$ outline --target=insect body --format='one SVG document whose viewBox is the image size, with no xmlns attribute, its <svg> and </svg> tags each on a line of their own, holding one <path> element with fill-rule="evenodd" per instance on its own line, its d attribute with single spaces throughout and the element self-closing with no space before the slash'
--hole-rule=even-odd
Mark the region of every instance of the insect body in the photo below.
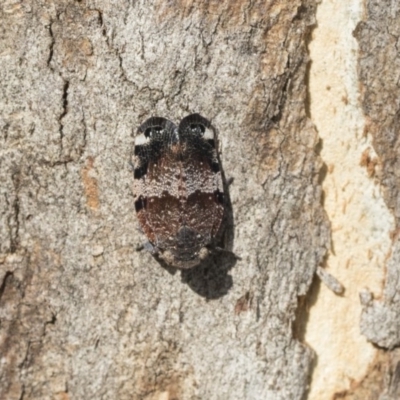
<svg viewBox="0 0 400 400">
<path fill-rule="evenodd" d="M 179 126 L 164 118 L 154 117 L 147 120 L 139 127 L 136 135 L 133 161 L 134 169 L 134 191 L 135 207 L 140 224 L 156 254 L 171 266 L 184 269 L 194 267 L 207 257 L 220 228 L 224 212 L 224 195 L 220 168 L 216 148 L 216 139 L 210 122 L 198 114 L 191 114 L 181 120 Z"/>
</svg>

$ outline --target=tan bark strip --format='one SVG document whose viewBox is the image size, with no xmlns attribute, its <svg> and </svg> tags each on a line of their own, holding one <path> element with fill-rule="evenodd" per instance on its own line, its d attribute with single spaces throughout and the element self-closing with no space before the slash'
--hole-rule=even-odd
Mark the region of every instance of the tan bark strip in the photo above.
<svg viewBox="0 0 400 400">
<path fill-rule="evenodd" d="M 357 43 L 352 33 L 362 16 L 363 2 L 335 2 L 324 0 L 317 10 L 317 26 L 313 32 L 310 44 L 310 56 L 312 61 L 310 73 L 310 113 L 322 140 L 321 156 L 326 164 L 327 173 L 323 183 L 324 205 L 332 226 L 332 247 L 325 266 L 345 287 L 344 296 L 337 296 L 321 284 L 316 302 L 311 307 L 305 337 L 306 342 L 316 351 L 317 357 L 309 398 L 310 400 L 332 398 L 335 393 L 343 393 L 362 380 L 376 357 L 376 349 L 360 334 L 359 323 L 361 308 L 358 292 L 367 287 L 378 296 L 382 292 L 385 260 L 390 248 L 390 232 L 393 228 L 393 217 L 384 202 L 380 188 L 371 177 L 375 174 L 376 159 L 370 137 L 364 134 L 365 119 L 361 109 L 357 63 Z"/>
</svg>

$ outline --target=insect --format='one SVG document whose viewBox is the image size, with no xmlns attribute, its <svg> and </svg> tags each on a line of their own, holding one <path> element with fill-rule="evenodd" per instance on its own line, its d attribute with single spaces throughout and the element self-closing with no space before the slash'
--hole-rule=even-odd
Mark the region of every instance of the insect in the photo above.
<svg viewBox="0 0 400 400">
<path fill-rule="evenodd" d="M 221 172 L 217 154 L 215 133 L 210 122 L 199 114 L 191 114 L 182 119 L 178 126 L 166 118 L 158 117 L 149 118 L 138 129 L 135 139 L 133 160 L 134 176 L 134 184 L 133 188 L 135 208 L 140 225 L 148 239 L 152 253 L 158 256 L 171 266 L 183 269 L 194 267 L 207 257 L 214 246 L 215 238 L 220 230 L 224 212 L 224 196 Z"/>
</svg>

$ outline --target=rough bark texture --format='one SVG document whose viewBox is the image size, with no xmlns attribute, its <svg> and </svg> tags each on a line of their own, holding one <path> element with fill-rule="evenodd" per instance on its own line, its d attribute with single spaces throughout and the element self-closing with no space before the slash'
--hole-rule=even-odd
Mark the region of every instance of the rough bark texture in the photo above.
<svg viewBox="0 0 400 400">
<path fill-rule="evenodd" d="M 399 81 L 400 61 L 399 49 L 400 41 L 400 3 L 388 0 L 384 1 L 368 0 L 366 4 L 366 17 L 359 25 L 355 33 L 360 45 L 359 75 L 363 90 L 363 106 L 365 114 L 369 119 L 368 134 L 372 135 L 374 147 L 380 160 L 369 160 L 378 183 L 384 187 L 386 203 L 394 215 L 396 228 L 393 234 L 393 244 L 391 254 L 388 255 L 386 281 L 383 298 L 374 300 L 367 291 L 360 296 L 364 307 L 361 319 L 361 331 L 372 342 L 383 348 L 392 349 L 400 344 L 400 241 L 399 237 L 400 207 L 400 143 L 399 139 L 400 119 L 399 99 L 400 95 Z M 384 378 L 379 399 L 398 399 L 400 395 L 400 360 L 398 349 L 385 354 L 384 361 L 380 361 Z"/>
<path fill-rule="evenodd" d="M 367 5 L 368 16 L 359 26 L 356 33 L 360 43 L 360 76 L 364 91 L 363 104 L 365 112 L 370 119 L 368 133 L 373 134 L 375 150 L 379 156 L 380 170 L 377 178 L 385 189 L 386 200 L 389 207 L 393 212 L 398 228 L 400 217 L 400 160 L 398 156 L 400 149 L 400 143 L 398 133 L 400 127 L 399 110 L 399 78 L 400 58 L 398 50 L 400 34 L 400 27 L 398 21 L 400 17 L 400 4 L 390 1 L 384 2 L 370 1 Z M 398 238 L 399 234 L 397 230 L 393 234 L 393 249 L 387 264 L 387 273 L 386 286 L 383 300 L 373 301 L 365 293 L 361 300 L 366 304 L 362 318 L 362 328 L 364 333 L 370 340 L 383 347 L 392 348 L 400 343 L 400 307 L 399 284 L 400 242 Z"/>
<path fill-rule="evenodd" d="M 113 3 L 106 1 L 30 1 L 22 3 L 7 1 L 1 5 L 0 92 L 1 133 L 0 166 L 1 375 L 0 399 L 110 398 L 117 399 L 301 399 L 307 389 L 312 353 L 291 334 L 299 295 L 305 294 L 329 244 L 329 229 L 322 207 L 318 176 L 321 165 L 315 149 L 319 139 L 306 115 L 306 38 L 314 19 L 314 1 L 293 1 L 142 1 Z M 208 117 L 219 130 L 225 176 L 235 178 L 230 188 L 232 227 L 228 227 L 228 244 L 242 259 L 236 262 L 230 255 L 217 254 L 206 266 L 185 272 L 164 269 L 147 253 L 137 250 L 144 239 L 138 231 L 131 193 L 132 177 L 128 164 L 132 145 L 132 133 L 145 118 L 156 114 L 176 121 L 192 111 Z"/>
</svg>

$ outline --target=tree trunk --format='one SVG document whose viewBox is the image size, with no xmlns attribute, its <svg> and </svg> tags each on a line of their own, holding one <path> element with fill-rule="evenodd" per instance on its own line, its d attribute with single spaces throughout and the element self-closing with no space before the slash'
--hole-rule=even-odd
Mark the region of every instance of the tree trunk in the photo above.
<svg viewBox="0 0 400 400">
<path fill-rule="evenodd" d="M 7 1 L 1 5 L 0 79 L 0 309 L 1 399 L 241 399 L 376 398 L 376 393 L 394 398 L 395 351 L 384 353 L 367 344 L 376 361 L 362 373 L 367 378 L 378 364 L 381 371 L 365 385 L 351 386 L 352 374 L 342 386 L 332 384 L 322 398 L 308 384 L 317 385 L 314 374 L 344 376 L 340 366 L 318 370 L 319 351 L 314 352 L 310 331 L 334 345 L 336 331 L 330 337 L 326 326 L 308 325 L 322 289 L 314 275 L 318 266 L 328 267 L 334 253 L 330 227 L 335 225 L 325 205 L 321 186 L 330 170 L 321 157 L 324 144 L 314 127 L 309 58 L 307 48 L 316 19 L 316 1 L 130 1 Z M 136 128 L 150 116 L 163 116 L 175 122 L 195 111 L 210 119 L 218 131 L 223 172 L 233 182 L 228 189 L 225 247 L 235 253 L 215 251 L 206 263 L 187 271 L 164 267 L 147 252 L 140 250 L 145 238 L 138 229 L 132 192 L 133 175 L 129 165 Z M 385 189 L 385 201 L 398 226 L 397 130 L 398 55 L 395 48 L 399 27 L 399 7 L 389 1 L 366 6 L 365 19 L 355 32 L 360 44 L 358 85 L 363 84 L 362 104 L 379 161 L 364 156 L 369 170 L 359 167 Z M 361 328 L 368 339 L 382 347 L 394 348 L 398 343 L 397 233 L 394 236 L 384 300 L 375 302 L 364 290 Z M 359 302 L 346 294 L 353 283 L 341 280 L 346 289 L 342 297 L 332 294 L 333 305 Z M 360 320 L 352 318 L 338 330 L 343 334 L 358 328 Z M 347 348 L 353 359 L 359 359 L 359 350 Z M 373 330 L 385 316 L 385 330 Z"/>
</svg>

